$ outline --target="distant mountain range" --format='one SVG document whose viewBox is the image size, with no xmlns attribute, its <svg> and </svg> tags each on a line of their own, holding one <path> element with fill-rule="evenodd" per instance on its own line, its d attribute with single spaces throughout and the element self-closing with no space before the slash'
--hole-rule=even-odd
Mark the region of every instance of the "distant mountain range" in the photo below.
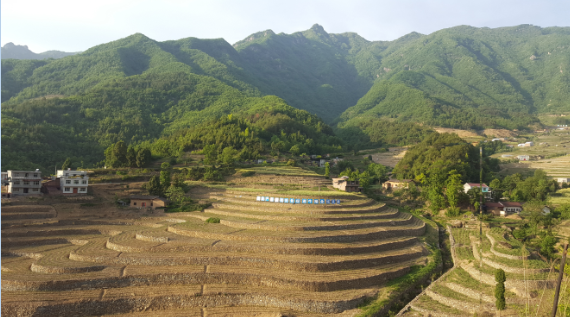
<svg viewBox="0 0 570 317">
<path fill-rule="evenodd" d="M 354 33 L 329 34 L 318 24 L 308 30 L 291 34 L 277 34 L 270 30 L 255 33 L 232 46 L 223 39 L 204 39 L 190 38 L 160 42 L 139 34 L 93 47 L 81 53 L 54 60 L 22 60 L 2 59 L 2 148 L 9 133 L 20 143 L 19 133 L 32 133 L 27 127 L 34 126 L 36 130 L 66 136 L 71 135 L 88 150 L 94 146 L 105 146 L 120 139 L 128 143 L 144 142 L 229 113 L 248 113 L 248 109 L 266 109 L 271 112 L 275 104 L 285 104 L 315 114 L 333 126 L 337 134 L 353 146 L 382 139 L 378 132 L 400 122 L 413 122 L 421 125 L 471 129 L 492 128 L 525 129 L 538 125 L 537 113 L 570 111 L 570 27 L 541 28 L 529 25 L 491 29 L 462 26 L 441 30 L 428 35 L 412 33 L 393 41 L 369 41 Z M 263 97 L 273 94 L 279 98 Z"/>
<path fill-rule="evenodd" d="M 31 59 L 38 60 L 51 58 L 56 59 L 62 58 L 68 56 L 77 54 L 79 52 L 65 52 L 54 50 L 47 51 L 42 53 L 35 53 L 28 49 L 27 45 L 16 45 L 10 42 L 5 44 L 1 49 L 1 59 L 16 59 L 27 60 Z"/>
</svg>

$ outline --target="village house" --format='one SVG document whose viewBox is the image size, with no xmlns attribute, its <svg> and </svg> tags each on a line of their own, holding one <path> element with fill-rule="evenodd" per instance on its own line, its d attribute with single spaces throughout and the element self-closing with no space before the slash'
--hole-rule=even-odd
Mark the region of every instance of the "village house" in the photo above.
<svg viewBox="0 0 570 317">
<path fill-rule="evenodd" d="M 570 183 L 570 178 L 557 178 L 557 182 L 560 184 L 566 183 Z"/>
<path fill-rule="evenodd" d="M 41 194 L 40 190 L 42 185 L 41 171 L 37 169 L 34 171 L 16 171 L 8 170 L 7 173 L 8 188 L 6 194 L 11 194 L 12 196 L 23 195 L 36 195 Z"/>
<path fill-rule="evenodd" d="M 86 171 L 73 171 L 69 168 L 66 170 L 58 170 L 56 174 L 56 183 L 57 187 L 61 190 L 63 194 L 86 194 L 88 191 L 88 187 L 89 177 Z M 57 184 L 57 180 L 59 180 L 59 184 Z"/>
<path fill-rule="evenodd" d="M 400 180 L 395 179 L 391 179 L 383 183 L 382 186 L 385 189 L 390 189 L 407 188 L 410 186 L 409 185 L 412 181 L 408 179 Z"/>
<path fill-rule="evenodd" d="M 522 211 L 522 207 L 521 203 L 517 202 L 488 202 L 486 203 L 485 203 L 483 208 L 488 212 L 492 213 L 496 216 L 506 216 L 510 213 L 519 213 Z"/>
<path fill-rule="evenodd" d="M 332 178 L 333 186 L 335 188 L 348 192 L 360 192 L 363 190 L 362 189 L 359 185 L 359 181 L 350 181 L 348 176 L 343 176 L 339 178 Z"/>
<path fill-rule="evenodd" d="M 139 195 L 135 196 L 131 196 L 130 199 L 130 207 L 139 208 L 139 209 L 144 208 L 148 208 L 155 209 L 161 207 L 166 207 L 168 204 L 168 200 L 167 200 L 158 196 L 148 196 Z"/>
<path fill-rule="evenodd" d="M 483 195 L 485 198 L 491 198 L 492 191 L 490 189 L 487 185 L 483 183 L 482 185 L 482 189 Z M 481 184 L 477 183 L 465 183 L 464 186 L 464 193 L 466 193 L 470 190 L 474 188 L 479 188 Z"/>
<path fill-rule="evenodd" d="M 519 161 L 529 161 L 530 159 L 529 155 L 518 155 L 517 157 Z"/>
</svg>

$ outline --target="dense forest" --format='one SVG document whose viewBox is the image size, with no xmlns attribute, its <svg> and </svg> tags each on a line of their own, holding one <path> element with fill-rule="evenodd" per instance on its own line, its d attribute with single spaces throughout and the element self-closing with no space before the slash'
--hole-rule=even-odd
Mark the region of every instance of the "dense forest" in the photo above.
<svg viewBox="0 0 570 317">
<path fill-rule="evenodd" d="M 318 24 L 310 29 L 292 34 L 276 34 L 270 30 L 254 34 L 232 46 L 222 39 L 207 40 L 192 38 L 159 42 L 138 34 L 91 48 L 84 52 L 59 59 L 31 60 L 2 59 L 2 168 L 50 168 L 69 157 L 88 166 L 103 160 L 103 149 L 121 140 L 131 146 L 169 140 L 178 145 L 183 144 L 169 138 L 185 134 L 196 135 L 199 126 L 232 114 L 250 129 L 264 130 L 252 116 L 278 121 L 287 137 L 282 137 L 279 129 L 259 136 L 266 147 L 275 144 L 276 149 L 290 151 L 296 144 L 301 152 L 322 150 L 341 147 L 352 149 L 390 145 L 416 144 L 433 133 L 429 126 L 440 126 L 469 129 L 488 128 L 526 129 L 539 125 L 535 115 L 542 112 L 556 113 L 570 110 L 570 88 L 570 28 L 543 28 L 527 25 L 493 29 L 462 26 L 442 30 L 429 35 L 412 33 L 393 41 L 368 41 L 355 33 L 329 34 Z M 309 119 L 322 125 L 306 130 L 296 125 L 306 125 Z M 297 130 L 302 141 L 291 139 L 290 126 Z M 303 118 L 292 114 L 294 110 L 303 112 Z M 200 142 L 190 142 L 190 148 L 196 148 Z"/>
</svg>

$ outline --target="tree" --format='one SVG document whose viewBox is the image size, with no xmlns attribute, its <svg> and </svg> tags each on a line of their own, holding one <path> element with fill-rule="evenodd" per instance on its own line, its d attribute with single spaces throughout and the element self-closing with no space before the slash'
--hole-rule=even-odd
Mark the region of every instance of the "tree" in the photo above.
<svg viewBox="0 0 570 317">
<path fill-rule="evenodd" d="M 219 158 L 223 164 L 228 165 L 230 166 L 234 164 L 236 156 L 238 155 L 238 151 L 234 149 L 234 148 L 230 146 L 231 147 L 225 147 L 222 152 L 221 157 Z"/>
<path fill-rule="evenodd" d="M 160 183 L 163 189 L 165 189 L 165 190 L 170 187 L 171 183 L 171 166 L 168 162 L 164 162 L 161 164 L 160 179 Z"/>
<path fill-rule="evenodd" d="M 65 170 L 71 167 L 71 162 L 70 158 L 67 158 L 64 162 L 62 166 L 62 170 Z"/>
<path fill-rule="evenodd" d="M 386 180 L 387 178 L 387 170 L 385 165 L 375 163 L 371 163 L 367 166 L 367 170 L 371 177 L 374 182 L 381 182 Z"/>
<path fill-rule="evenodd" d="M 151 158 L 151 155 L 150 150 L 146 149 L 139 149 L 136 156 L 136 166 L 140 168 L 146 166 L 144 165 L 148 164 Z"/>
<path fill-rule="evenodd" d="M 118 141 L 114 146 L 113 148 L 112 155 L 114 159 L 116 162 L 117 166 L 112 166 L 115 167 L 121 167 L 126 166 L 128 165 L 127 152 L 127 147 L 123 141 Z"/>
<path fill-rule="evenodd" d="M 129 167 L 136 167 L 137 165 L 137 154 L 132 146 L 129 146 L 127 150 L 126 157 L 128 164 Z"/>
<path fill-rule="evenodd" d="M 461 175 L 454 170 L 449 173 L 449 176 L 446 183 L 447 188 L 446 193 L 447 197 L 450 208 L 455 211 L 457 208 L 462 188 Z"/>
<path fill-rule="evenodd" d="M 179 204 L 185 201 L 185 194 L 183 189 L 179 187 L 172 185 L 166 190 L 165 196 L 174 203 Z"/>
<path fill-rule="evenodd" d="M 173 181 L 172 186 L 179 187 L 183 189 L 184 189 L 185 186 L 184 179 L 183 175 L 180 173 L 173 175 L 172 180 L 173 178 Z"/>
<path fill-rule="evenodd" d="M 497 284 L 496 285 L 495 289 L 496 307 L 498 311 L 504 310 L 506 305 L 505 298 L 505 286 L 504 284 L 506 280 L 506 276 L 504 270 L 500 269 L 499 269 L 495 271 L 495 280 Z"/>
<path fill-rule="evenodd" d="M 330 176 L 330 164 L 331 163 L 327 162 L 325 164 L 325 176 L 328 177 Z"/>
<path fill-rule="evenodd" d="M 503 196 L 503 192 L 500 180 L 495 178 L 496 179 L 493 179 L 489 185 L 492 191 L 492 197 L 494 202 L 498 202 L 502 197 Z"/>
<path fill-rule="evenodd" d="M 218 148 L 215 144 L 205 145 L 202 151 L 204 155 L 204 162 L 207 164 L 213 164 L 217 162 L 218 158 Z"/>
<path fill-rule="evenodd" d="M 289 151 L 290 153 L 296 156 L 301 152 L 301 149 L 299 145 L 297 144 L 296 144 L 292 146 Z"/>
<path fill-rule="evenodd" d="M 152 176 L 147 184 L 146 188 L 150 195 L 154 195 L 161 196 L 162 194 L 162 187 L 160 183 L 159 177 L 155 176 Z"/>
<path fill-rule="evenodd" d="M 552 258 L 555 253 L 555 251 L 554 247 L 556 243 L 557 242 L 556 237 L 553 236 L 551 232 L 547 232 L 543 238 L 541 240 L 540 244 L 541 250 L 540 248 L 540 253 L 549 258 Z"/>
<path fill-rule="evenodd" d="M 366 170 L 358 175 L 358 178 L 360 186 L 365 189 L 368 189 L 371 184 L 371 178 L 368 172 Z"/>
</svg>

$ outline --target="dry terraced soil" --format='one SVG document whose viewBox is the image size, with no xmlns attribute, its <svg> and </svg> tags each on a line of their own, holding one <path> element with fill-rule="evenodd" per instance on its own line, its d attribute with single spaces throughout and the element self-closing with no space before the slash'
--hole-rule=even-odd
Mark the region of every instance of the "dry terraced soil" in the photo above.
<svg viewBox="0 0 570 317">
<path fill-rule="evenodd" d="M 356 314 L 358 305 L 377 294 L 386 281 L 407 273 L 412 265 L 426 264 L 427 250 L 417 237 L 425 233 L 425 224 L 413 217 L 359 195 L 330 192 L 330 199 L 337 195 L 343 200 L 340 205 L 303 205 L 257 202 L 255 192 L 250 189 L 244 192 L 238 189 L 212 192 L 210 197 L 215 203 L 203 212 L 173 213 L 141 218 L 141 211 L 129 208 L 121 209 L 112 206 L 117 212 L 104 211 L 105 207 L 91 209 L 88 214 L 72 214 L 63 212 L 70 208 L 81 208 L 76 203 L 42 206 L 32 205 L 2 207 L 2 316 L 101 316 L 105 315 L 144 316 L 314 316 L 335 314 L 349 316 Z M 221 218 L 221 223 L 208 223 L 203 221 L 211 217 Z M 314 198 L 309 195 L 298 195 L 293 198 Z"/>
</svg>

